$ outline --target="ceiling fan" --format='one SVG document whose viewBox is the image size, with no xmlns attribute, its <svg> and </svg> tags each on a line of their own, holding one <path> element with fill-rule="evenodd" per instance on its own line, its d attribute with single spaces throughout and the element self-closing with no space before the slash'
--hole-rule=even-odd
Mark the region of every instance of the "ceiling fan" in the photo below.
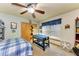
<svg viewBox="0 0 79 59">
<path fill-rule="evenodd" d="M 34 19 L 35 17 L 36 19 L 35 12 L 37 12 L 41 14 L 45 14 L 45 11 L 40 10 L 36 9 L 35 9 L 37 5 L 37 3 L 30 3 L 26 5 L 27 6 L 17 3 L 12 3 L 12 5 L 18 6 L 26 8 L 26 10 L 20 13 L 21 15 L 27 12 L 31 13 Z"/>
</svg>

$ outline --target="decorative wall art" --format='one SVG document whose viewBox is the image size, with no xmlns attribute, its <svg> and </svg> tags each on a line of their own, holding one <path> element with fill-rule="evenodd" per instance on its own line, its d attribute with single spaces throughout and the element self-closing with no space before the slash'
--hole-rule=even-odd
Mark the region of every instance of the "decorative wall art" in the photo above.
<svg viewBox="0 0 79 59">
<path fill-rule="evenodd" d="M 17 29 L 17 23 L 15 22 L 11 22 L 11 29 Z"/>
<path fill-rule="evenodd" d="M 70 27 L 69 23 L 68 25 L 67 23 L 65 26 L 65 29 L 69 29 Z"/>
</svg>

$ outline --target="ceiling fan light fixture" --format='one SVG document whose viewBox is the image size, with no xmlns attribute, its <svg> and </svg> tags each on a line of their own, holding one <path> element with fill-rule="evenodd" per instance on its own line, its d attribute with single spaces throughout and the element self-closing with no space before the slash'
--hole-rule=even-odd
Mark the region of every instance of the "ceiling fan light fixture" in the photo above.
<svg viewBox="0 0 79 59">
<path fill-rule="evenodd" d="M 34 13 L 35 9 L 33 8 L 28 8 L 28 12 L 30 13 Z"/>
</svg>

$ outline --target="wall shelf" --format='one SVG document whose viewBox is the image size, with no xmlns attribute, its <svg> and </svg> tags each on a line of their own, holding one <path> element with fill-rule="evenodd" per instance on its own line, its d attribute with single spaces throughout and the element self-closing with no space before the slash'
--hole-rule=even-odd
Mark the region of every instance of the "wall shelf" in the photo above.
<svg viewBox="0 0 79 59">
<path fill-rule="evenodd" d="M 76 28 L 76 33 L 75 44 L 78 43 L 79 43 L 79 18 L 77 17 L 75 21 L 76 23 L 75 22 Z"/>
<path fill-rule="evenodd" d="M 4 28 L 4 22 L 0 20 L 0 41 L 1 39 L 4 40 L 4 30 L 5 26 Z"/>
<path fill-rule="evenodd" d="M 77 42 L 79 42 L 79 40 L 74 40 Z"/>
</svg>

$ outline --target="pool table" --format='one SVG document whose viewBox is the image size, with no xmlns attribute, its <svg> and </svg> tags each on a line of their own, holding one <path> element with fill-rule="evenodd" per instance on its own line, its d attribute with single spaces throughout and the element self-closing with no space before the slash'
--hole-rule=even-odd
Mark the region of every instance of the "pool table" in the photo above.
<svg viewBox="0 0 79 59">
<path fill-rule="evenodd" d="M 46 48 L 49 47 L 49 42 L 50 44 L 49 40 L 49 36 L 42 34 L 35 34 L 37 35 L 33 35 L 33 43 L 35 43 L 43 48 L 44 52 Z"/>
</svg>

